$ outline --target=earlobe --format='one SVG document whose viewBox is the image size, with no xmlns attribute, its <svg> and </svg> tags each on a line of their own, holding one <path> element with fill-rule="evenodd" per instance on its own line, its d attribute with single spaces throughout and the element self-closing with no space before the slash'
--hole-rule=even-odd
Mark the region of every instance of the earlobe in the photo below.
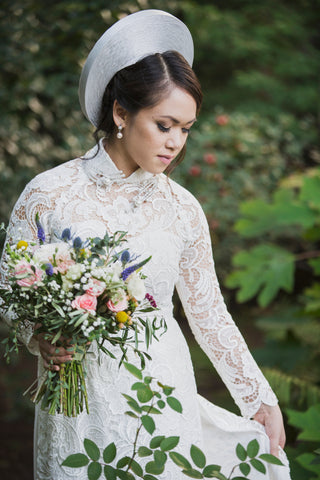
<svg viewBox="0 0 320 480">
<path fill-rule="evenodd" d="M 119 104 L 117 100 L 115 100 L 113 106 L 113 119 L 116 126 L 122 125 L 123 129 L 125 127 L 126 123 L 127 116 L 128 112 Z"/>
</svg>

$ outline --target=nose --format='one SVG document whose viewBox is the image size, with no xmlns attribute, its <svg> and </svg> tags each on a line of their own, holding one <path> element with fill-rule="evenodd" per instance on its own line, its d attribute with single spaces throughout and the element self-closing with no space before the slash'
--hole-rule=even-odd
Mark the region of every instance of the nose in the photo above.
<svg viewBox="0 0 320 480">
<path fill-rule="evenodd" d="M 166 141 L 166 148 L 170 149 L 172 151 L 180 151 L 185 143 L 185 139 L 181 131 L 178 131 L 181 129 L 171 129 Z"/>
</svg>

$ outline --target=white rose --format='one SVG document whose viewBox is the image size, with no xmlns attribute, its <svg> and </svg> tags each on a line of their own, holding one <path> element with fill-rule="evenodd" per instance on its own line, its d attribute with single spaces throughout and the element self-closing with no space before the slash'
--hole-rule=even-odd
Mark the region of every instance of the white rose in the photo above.
<svg viewBox="0 0 320 480">
<path fill-rule="evenodd" d="M 53 257 L 55 254 L 56 258 L 71 259 L 70 255 L 69 246 L 65 243 L 59 242 L 54 243 L 46 244 L 40 246 L 35 252 L 33 256 L 33 261 L 38 264 L 42 265 L 53 261 Z"/>
<path fill-rule="evenodd" d="M 83 269 L 81 264 L 80 264 L 77 263 L 70 266 L 66 274 L 66 278 L 70 280 L 75 280 L 79 279 L 82 275 L 83 272 L 82 271 Z"/>
<path fill-rule="evenodd" d="M 67 292 L 68 291 L 72 289 L 73 287 L 73 283 L 65 278 L 65 276 L 63 276 L 62 279 L 62 289 Z"/>
<path fill-rule="evenodd" d="M 140 301 L 144 299 L 146 293 L 145 286 L 143 281 L 136 272 L 133 272 L 129 277 L 127 281 L 127 287 L 129 295 L 134 297 L 136 300 Z"/>
</svg>

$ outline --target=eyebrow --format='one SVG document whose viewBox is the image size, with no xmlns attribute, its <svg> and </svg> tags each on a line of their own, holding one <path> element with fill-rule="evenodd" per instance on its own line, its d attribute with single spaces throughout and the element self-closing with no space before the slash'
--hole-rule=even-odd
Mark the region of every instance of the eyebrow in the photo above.
<svg viewBox="0 0 320 480">
<path fill-rule="evenodd" d="M 184 123 L 184 122 L 181 122 L 175 118 L 169 115 L 161 115 L 158 117 L 163 118 L 167 118 L 171 120 L 176 124 Z M 197 120 L 195 117 L 194 119 L 187 122 L 185 122 L 186 125 L 193 123 Z"/>
</svg>

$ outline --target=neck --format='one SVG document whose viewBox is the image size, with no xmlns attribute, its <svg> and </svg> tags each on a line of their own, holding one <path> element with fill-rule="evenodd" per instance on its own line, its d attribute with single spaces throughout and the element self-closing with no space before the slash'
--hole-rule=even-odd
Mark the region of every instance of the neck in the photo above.
<svg viewBox="0 0 320 480">
<path fill-rule="evenodd" d="M 128 157 L 122 145 L 121 146 L 121 141 L 117 141 L 113 139 L 103 144 L 104 148 L 118 169 L 124 173 L 125 177 L 129 177 L 135 171 L 139 168 L 136 164 L 131 164 L 127 159 Z"/>
</svg>

